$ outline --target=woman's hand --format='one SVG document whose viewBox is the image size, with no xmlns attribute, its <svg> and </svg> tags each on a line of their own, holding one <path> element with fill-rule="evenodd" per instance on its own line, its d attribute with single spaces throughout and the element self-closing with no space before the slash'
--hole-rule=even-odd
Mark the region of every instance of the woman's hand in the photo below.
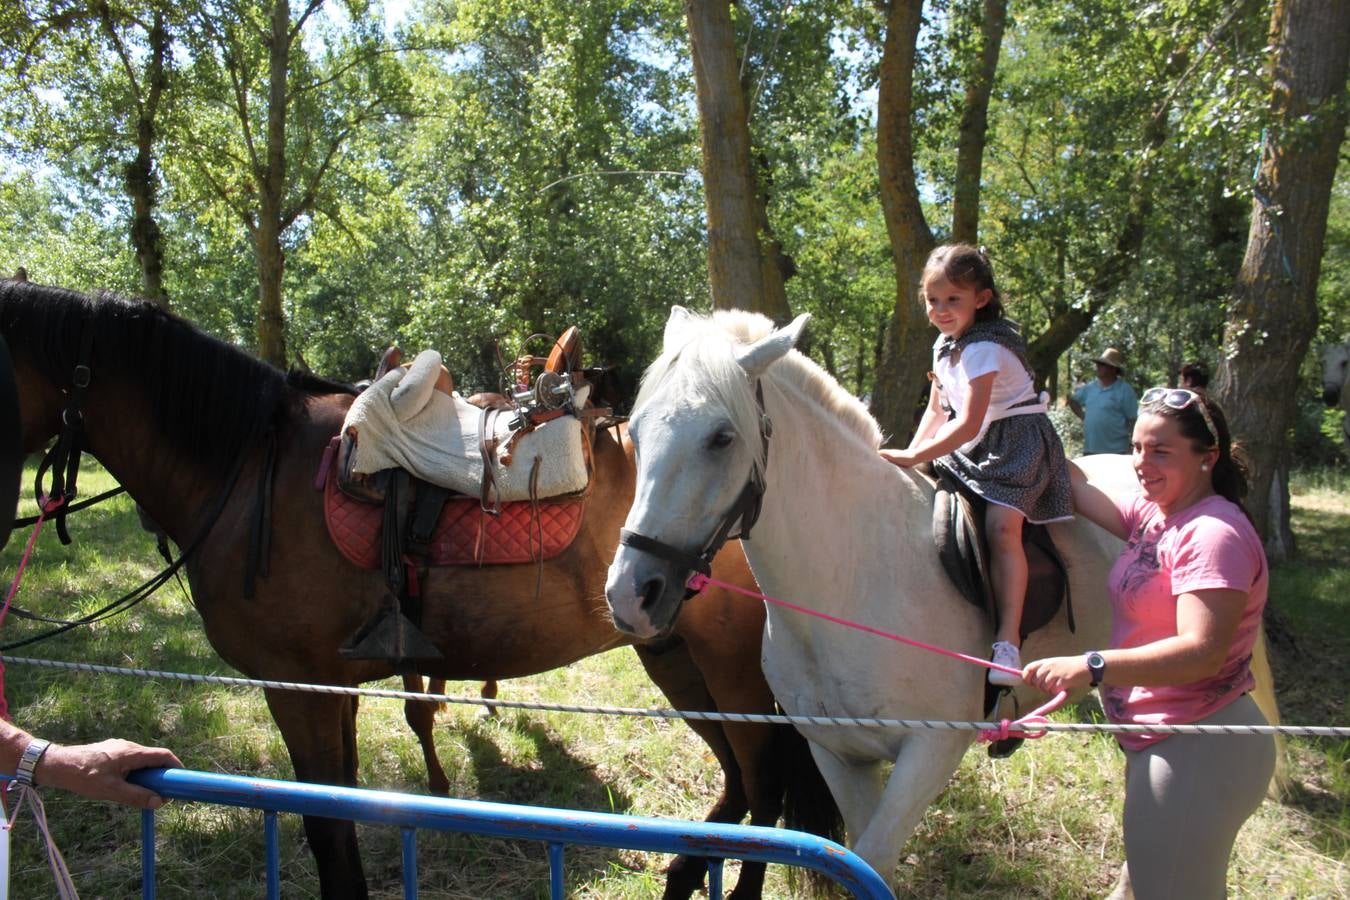
<svg viewBox="0 0 1350 900">
<path fill-rule="evenodd" d="M 172 752 L 164 748 L 148 747 L 120 739 L 110 739 L 95 744 L 79 745 L 52 745 L 39 762 L 34 772 L 36 785 L 62 788 L 92 799 L 113 801 L 147 809 L 156 809 L 163 805 L 164 799 L 145 788 L 126 781 L 126 776 L 136 769 L 156 767 L 181 767 L 181 763 Z"/>
<path fill-rule="evenodd" d="M 917 465 L 921 461 L 913 451 L 909 450 L 882 449 L 878 452 L 882 458 L 900 467 L 907 468 Z"/>
<path fill-rule="evenodd" d="M 1061 691 L 1072 691 L 1076 689 L 1091 686 L 1091 675 L 1084 656 L 1069 656 L 1067 657 L 1051 657 L 1032 661 L 1024 667 L 1022 677 L 1024 682 L 1049 694 L 1055 694 Z"/>
</svg>

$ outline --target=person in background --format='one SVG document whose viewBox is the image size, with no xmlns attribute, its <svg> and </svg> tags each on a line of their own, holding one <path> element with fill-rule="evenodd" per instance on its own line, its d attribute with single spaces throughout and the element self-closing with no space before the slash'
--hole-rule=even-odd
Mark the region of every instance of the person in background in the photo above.
<svg viewBox="0 0 1350 900">
<path fill-rule="evenodd" d="M 1204 364 L 1199 362 L 1185 363 L 1179 370 L 1179 386 L 1201 394 L 1207 389 L 1209 379 Z"/>
<path fill-rule="evenodd" d="M 1135 392 L 1123 378 L 1126 363 L 1120 351 L 1110 347 L 1096 361 L 1096 379 L 1085 384 L 1068 398 L 1068 406 L 1084 423 L 1084 451 L 1086 455 L 1107 453 L 1125 454 L 1130 452 L 1131 431 L 1137 414 L 1137 401 Z"/>
<path fill-rule="evenodd" d="M 998 686 L 1019 684 L 1021 624 L 1028 577 L 1028 563 L 1022 543 L 1023 522 L 1045 523 L 1072 518 L 1072 497 L 1064 449 L 1047 415 L 1046 396 L 1037 393 L 1023 338 L 1015 325 L 1006 319 L 990 261 L 983 250 L 962 243 L 938 247 L 929 257 L 922 277 L 921 298 L 930 321 L 940 333 L 935 345 L 928 407 L 906 450 L 881 449 L 880 456 L 903 468 L 931 461 L 985 500 L 985 531 L 990 547 L 997 622 L 991 660 L 1003 669 L 991 669 L 987 679 Z"/>
<path fill-rule="evenodd" d="M 1128 543 L 1108 575 L 1113 614 L 1110 647 L 1081 656 L 1045 658 L 1026 665 L 1023 680 L 1049 693 L 1099 685 L 1103 708 L 1112 723 L 1147 725 L 1265 726 L 1267 722 L 1249 693 L 1256 683 L 1250 665 L 1269 588 L 1269 568 L 1261 541 L 1242 503 L 1247 487 L 1244 466 L 1234 455 L 1230 432 L 1221 409 L 1203 394 L 1186 389 L 1159 387 L 1145 392 L 1133 435 L 1133 465 L 1140 489 L 1109 494 L 1090 484 L 1079 467 L 1071 465 L 1075 511 Z M 1124 838 L 1128 875 L 1137 899 L 1225 897 L 1228 861 L 1239 829 L 1261 804 L 1274 770 L 1277 752 L 1271 734 L 1117 734 L 1126 757 Z"/>
<path fill-rule="evenodd" d="M 111 739 L 91 744 L 59 745 L 32 735 L 4 719 L 0 719 L 0 773 L 15 774 L 18 784 L 58 787 L 92 799 L 111 800 L 142 808 L 159 808 L 164 799 L 144 788 L 126 781 L 126 776 L 136 769 L 152 767 L 182 767 L 175 754 L 166 748 L 148 747 L 120 739 Z M 15 517 L 24 454 L 20 442 L 21 423 L 13 364 L 5 341 L 0 337 L 0 550 L 7 544 Z"/>
</svg>

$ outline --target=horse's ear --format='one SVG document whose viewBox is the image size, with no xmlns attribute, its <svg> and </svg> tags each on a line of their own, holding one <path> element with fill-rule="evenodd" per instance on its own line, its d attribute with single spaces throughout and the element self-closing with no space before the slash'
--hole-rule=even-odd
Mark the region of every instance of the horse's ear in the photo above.
<svg viewBox="0 0 1350 900">
<path fill-rule="evenodd" d="M 810 318 L 810 314 L 802 314 L 795 318 L 791 323 L 737 352 L 737 361 L 747 373 L 753 376 L 761 375 L 770 365 L 782 357 L 796 345 L 806 324 Z"/>
<path fill-rule="evenodd" d="M 663 337 L 663 349 L 669 350 L 679 344 L 683 335 L 695 318 L 694 314 L 682 306 L 676 305 L 671 307 L 671 312 L 665 327 Z"/>
</svg>

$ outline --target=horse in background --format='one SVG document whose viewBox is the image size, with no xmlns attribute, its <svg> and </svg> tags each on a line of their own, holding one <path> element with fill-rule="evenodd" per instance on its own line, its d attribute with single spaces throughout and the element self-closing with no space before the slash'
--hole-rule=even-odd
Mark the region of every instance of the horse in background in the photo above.
<svg viewBox="0 0 1350 900">
<path fill-rule="evenodd" d="M 314 475 L 354 396 L 350 387 L 299 373 L 288 376 L 149 303 L 0 280 L 0 331 L 13 349 L 25 452 L 39 451 L 71 421 L 81 424 L 79 440 L 182 549 L 194 604 L 211 645 L 226 663 L 251 678 L 350 686 L 395 675 L 390 659 L 344 659 L 338 648 L 380 609 L 386 590 L 383 573 L 351 564 L 329 539 Z M 605 573 L 631 500 L 635 477 L 631 454 L 616 435 L 604 429 L 592 434 L 593 477 L 579 534 L 566 551 L 539 564 L 433 567 L 423 581 L 421 629 L 443 658 L 418 661 L 418 674 L 439 679 L 483 681 L 533 675 L 633 641 L 610 624 L 602 596 Z M 758 665 L 763 610 L 731 595 L 696 605 L 690 629 L 636 649 L 646 669 L 677 708 L 772 713 L 774 702 Z M 774 825 L 785 804 L 816 830 L 831 819 L 827 793 L 811 796 L 813 769 L 789 770 L 806 745 L 790 727 L 691 723 L 724 768 L 724 792 L 708 816 L 715 821 Z M 266 701 L 290 755 L 297 781 L 357 785 L 356 697 L 266 689 Z M 306 816 L 303 824 L 326 899 L 368 896 L 353 822 Z M 689 897 L 707 871 L 696 858 L 679 857 L 669 870 L 666 897 Z M 760 897 L 764 869 L 746 864 L 736 887 L 736 897 Z M 730 579 L 752 582 L 734 553 L 725 554 Z M 270 546 L 257 562 L 259 534 L 270 533 Z M 256 573 L 253 597 L 245 599 L 246 571 Z"/>
<path fill-rule="evenodd" d="M 1340 407 L 1346 414 L 1342 424 L 1342 434 L 1346 444 L 1347 451 L 1350 451 L 1350 392 L 1345 390 L 1347 380 L 1350 376 L 1350 340 L 1342 343 L 1328 345 L 1322 352 L 1323 373 L 1322 380 L 1323 391 L 1322 395 L 1323 401 L 1328 408 Z"/>
</svg>

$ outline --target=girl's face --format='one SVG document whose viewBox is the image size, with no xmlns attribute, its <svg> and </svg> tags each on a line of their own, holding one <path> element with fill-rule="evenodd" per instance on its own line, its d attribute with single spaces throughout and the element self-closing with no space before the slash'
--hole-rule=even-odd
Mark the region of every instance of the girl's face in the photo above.
<svg viewBox="0 0 1350 900">
<path fill-rule="evenodd" d="M 1164 514 L 1179 511 L 1212 494 L 1212 468 L 1218 456 L 1217 447 L 1197 452 L 1192 440 L 1182 434 L 1178 422 L 1169 417 L 1141 411 L 1134 427 L 1132 461 L 1137 478 L 1146 497 L 1157 504 Z"/>
<path fill-rule="evenodd" d="M 992 291 L 967 284 L 954 284 L 939 273 L 930 276 L 923 284 L 923 295 L 929 320 L 944 336 L 954 338 L 961 336 L 974 323 L 977 310 L 985 306 L 992 297 Z"/>
</svg>

